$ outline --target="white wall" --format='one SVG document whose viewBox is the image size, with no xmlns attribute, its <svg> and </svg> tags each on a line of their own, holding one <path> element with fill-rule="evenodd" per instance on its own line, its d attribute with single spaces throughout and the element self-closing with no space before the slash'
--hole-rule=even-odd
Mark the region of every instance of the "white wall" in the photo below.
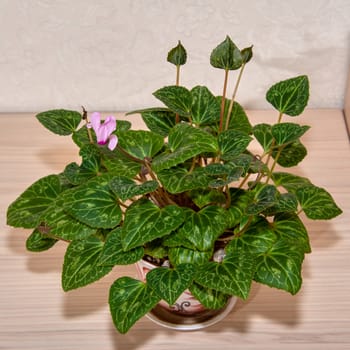
<svg viewBox="0 0 350 350">
<path fill-rule="evenodd" d="M 175 70 L 166 60 L 167 51 L 181 39 L 188 52 L 188 62 L 183 70 L 182 83 L 188 87 L 200 84 L 207 85 L 216 94 L 220 94 L 223 72 L 209 65 L 209 53 L 228 33 L 240 48 L 254 44 L 254 60 L 247 66 L 243 82 L 236 98 L 245 106 L 251 108 L 266 108 L 270 106 L 264 101 L 265 90 L 274 82 L 301 74 L 309 75 L 311 83 L 311 94 L 310 107 L 322 107 L 343 108 L 349 60 L 350 0 L 265 0 L 225 1 L 194 0 L 188 1 L 162 0 L 0 0 L 0 111 L 35 111 L 58 107 L 79 109 L 82 104 L 89 110 L 127 110 L 158 105 L 151 93 L 158 88 L 175 83 Z M 230 87 L 234 84 L 232 76 Z"/>
</svg>

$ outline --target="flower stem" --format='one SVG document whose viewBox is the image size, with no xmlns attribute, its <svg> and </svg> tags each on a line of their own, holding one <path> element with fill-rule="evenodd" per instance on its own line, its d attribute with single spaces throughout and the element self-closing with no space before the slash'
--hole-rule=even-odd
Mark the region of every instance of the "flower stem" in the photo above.
<svg viewBox="0 0 350 350">
<path fill-rule="evenodd" d="M 180 76 L 180 65 L 176 65 L 176 86 L 179 86 Z M 175 123 L 178 124 L 180 122 L 180 118 L 178 113 L 176 113 L 175 118 Z"/>
<path fill-rule="evenodd" d="M 234 103 L 237 92 L 241 79 L 242 75 L 244 70 L 245 64 L 242 64 L 237 80 L 235 86 L 230 103 L 228 111 L 227 116 L 225 127 L 225 130 L 227 130 L 229 126 L 231 115 L 233 108 Z"/>
<path fill-rule="evenodd" d="M 223 125 L 225 106 L 226 98 L 226 94 L 228 79 L 229 70 L 227 69 L 225 69 L 225 73 L 223 90 L 221 104 L 220 118 L 219 131 L 220 133 L 223 129 Z"/>
</svg>

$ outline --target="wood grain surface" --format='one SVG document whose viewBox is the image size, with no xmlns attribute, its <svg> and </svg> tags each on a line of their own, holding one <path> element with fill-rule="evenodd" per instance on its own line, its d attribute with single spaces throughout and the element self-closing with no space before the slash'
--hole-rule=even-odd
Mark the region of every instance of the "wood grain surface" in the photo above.
<svg viewBox="0 0 350 350">
<path fill-rule="evenodd" d="M 302 139 L 308 148 L 308 157 L 294 170 L 297 174 L 311 178 L 314 184 L 327 188 L 344 212 L 341 216 L 331 221 L 316 221 L 306 220 L 313 251 L 304 262 L 302 289 L 296 297 L 285 292 L 254 284 L 251 295 L 246 302 L 239 301 L 228 317 L 219 324 L 197 332 L 177 332 L 161 328 L 144 317 L 132 329 L 127 335 L 119 335 L 113 327 L 107 304 L 109 287 L 115 279 L 124 274 L 135 276 L 137 272 L 133 266 L 115 267 L 109 275 L 93 285 L 66 293 L 62 292 L 60 277 L 65 244 L 60 242 L 50 250 L 42 253 L 33 253 L 25 251 L 25 240 L 31 231 L 11 228 L 6 225 L 6 207 L 37 178 L 53 173 L 61 172 L 67 163 L 78 160 L 78 150 L 69 137 L 57 136 L 42 127 L 32 114 L 1 114 L 0 143 L 0 188 L 1 222 L 0 245 L 0 350 L 100 350 L 201 349 L 283 349 L 328 349 L 350 349 L 350 162 L 349 141 L 345 126 L 343 113 L 339 110 L 308 110 L 297 120 L 312 127 Z M 271 111 L 249 111 L 253 124 L 261 122 L 273 123 L 276 119 L 276 113 Z M 135 128 L 144 128 L 140 118 L 131 116 Z"/>
</svg>

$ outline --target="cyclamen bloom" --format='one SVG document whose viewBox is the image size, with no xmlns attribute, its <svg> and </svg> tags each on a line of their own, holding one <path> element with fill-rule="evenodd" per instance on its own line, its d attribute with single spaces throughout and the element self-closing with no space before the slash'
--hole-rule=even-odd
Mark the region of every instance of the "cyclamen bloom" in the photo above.
<svg viewBox="0 0 350 350">
<path fill-rule="evenodd" d="M 106 145 L 108 141 L 108 147 L 110 150 L 114 150 L 118 143 L 118 139 L 116 135 L 112 134 L 116 129 L 116 120 L 114 116 L 109 116 L 105 119 L 103 123 L 101 123 L 101 115 L 97 112 L 93 112 L 90 118 L 90 123 L 86 126 L 93 129 L 96 135 L 98 145 Z"/>
</svg>

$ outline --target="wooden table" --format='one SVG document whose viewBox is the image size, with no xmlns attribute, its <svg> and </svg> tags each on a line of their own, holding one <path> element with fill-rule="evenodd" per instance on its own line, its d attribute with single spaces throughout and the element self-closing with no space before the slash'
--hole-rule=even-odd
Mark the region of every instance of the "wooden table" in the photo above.
<svg viewBox="0 0 350 350">
<path fill-rule="evenodd" d="M 144 317 L 127 335 L 120 335 L 114 330 L 107 305 L 109 285 L 124 272 L 135 277 L 135 267 L 116 267 L 112 273 L 97 283 L 65 294 L 60 287 L 60 275 L 65 247 L 63 243 L 44 253 L 30 253 L 25 250 L 25 239 L 31 231 L 6 227 L 6 208 L 23 190 L 39 177 L 60 172 L 69 161 L 78 161 L 78 151 L 69 138 L 53 135 L 39 124 L 32 114 L 0 114 L 1 169 L 0 173 L 1 213 L 0 259 L 0 349 L 9 350 L 33 349 L 38 350 L 76 350 L 181 349 L 267 349 L 271 350 L 296 349 L 350 349 L 350 162 L 349 141 L 341 110 L 309 110 L 299 118 L 299 122 L 313 126 L 302 139 L 309 149 L 308 156 L 295 171 L 300 175 L 310 177 L 316 185 L 327 188 L 345 213 L 331 222 L 306 220 L 314 253 L 306 257 L 303 272 L 304 284 L 297 297 L 265 286 L 254 285 L 249 299 L 245 302 L 239 301 L 233 312 L 221 323 L 204 330 L 189 333 L 172 331 L 161 328 Z M 272 124 L 276 119 L 276 113 L 269 111 L 250 111 L 253 124 L 264 121 Z M 143 128 L 142 123 L 138 117 L 129 117 L 135 121 L 134 128 Z"/>
</svg>

